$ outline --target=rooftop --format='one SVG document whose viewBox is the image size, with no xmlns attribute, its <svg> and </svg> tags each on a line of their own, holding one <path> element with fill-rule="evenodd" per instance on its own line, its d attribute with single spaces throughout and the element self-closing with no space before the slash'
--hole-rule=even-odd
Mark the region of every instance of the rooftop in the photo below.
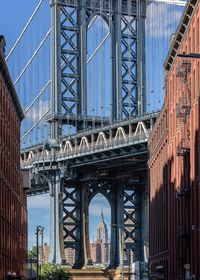
<svg viewBox="0 0 200 280">
<path fill-rule="evenodd" d="M 24 117 L 24 114 L 21 106 L 15 89 L 9 72 L 5 59 L 5 47 L 6 45 L 5 41 L 4 36 L 0 35 L 0 71 L 2 75 L 9 90 L 10 95 L 15 106 L 16 110 L 17 113 L 21 121 Z"/>
<path fill-rule="evenodd" d="M 172 42 L 166 59 L 164 65 L 165 70 L 169 71 L 171 67 L 173 64 L 174 60 L 176 57 L 180 46 L 184 37 L 193 14 L 199 2 L 198 0 L 189 0 L 186 6 L 185 10 L 183 14 L 176 32 L 174 38 Z"/>
</svg>

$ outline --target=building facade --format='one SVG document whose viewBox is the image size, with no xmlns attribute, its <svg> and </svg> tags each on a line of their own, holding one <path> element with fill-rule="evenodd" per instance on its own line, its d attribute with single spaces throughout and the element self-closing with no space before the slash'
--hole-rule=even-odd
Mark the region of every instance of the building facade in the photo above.
<svg viewBox="0 0 200 280">
<path fill-rule="evenodd" d="M 64 250 L 64 254 L 66 262 L 67 265 L 72 266 L 73 266 L 73 265 L 75 261 L 75 250 L 72 248 L 65 248 Z"/>
<path fill-rule="evenodd" d="M 166 94 L 163 108 L 149 139 L 149 181 L 150 203 L 150 251 L 149 266 L 151 279 L 200 279 L 200 268 L 199 264 L 200 254 L 200 173 L 200 83 L 200 59 L 196 59 L 177 57 L 177 53 L 200 53 L 200 31 L 199 27 L 200 17 L 200 2 L 196 0 L 189 0 L 176 33 L 171 45 L 169 53 L 165 63 L 165 82 Z"/>
<path fill-rule="evenodd" d="M 0 279 L 7 279 L 7 275 L 14 275 L 21 276 L 25 275 L 26 262 L 27 256 L 27 221 L 26 198 L 26 193 L 23 187 L 23 179 L 20 170 L 20 124 L 23 117 L 23 113 L 20 105 L 5 62 L 4 52 L 5 48 L 5 42 L 3 36 L 0 36 Z"/>
<path fill-rule="evenodd" d="M 101 217 L 100 222 L 97 227 L 96 241 L 91 243 L 90 246 L 90 250 L 91 258 L 94 264 L 108 264 L 109 260 L 110 243 L 109 242 L 108 235 L 108 231 L 107 226 L 104 221 L 103 211 L 102 213 L 101 211 Z"/>
<path fill-rule="evenodd" d="M 49 258 L 49 250 L 50 252 L 49 246 L 46 242 L 43 247 L 43 260 L 42 260 L 44 264 L 47 264 L 49 261 L 48 262 Z"/>
</svg>

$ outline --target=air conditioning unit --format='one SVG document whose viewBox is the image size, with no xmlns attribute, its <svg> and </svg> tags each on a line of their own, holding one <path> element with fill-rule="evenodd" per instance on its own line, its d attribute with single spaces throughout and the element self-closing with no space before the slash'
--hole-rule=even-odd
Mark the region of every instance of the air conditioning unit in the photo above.
<svg viewBox="0 0 200 280">
<path fill-rule="evenodd" d="M 22 185 L 24 190 L 30 190 L 31 188 L 31 173 L 29 169 L 21 169 L 22 179 L 23 177 L 22 181 Z"/>
</svg>

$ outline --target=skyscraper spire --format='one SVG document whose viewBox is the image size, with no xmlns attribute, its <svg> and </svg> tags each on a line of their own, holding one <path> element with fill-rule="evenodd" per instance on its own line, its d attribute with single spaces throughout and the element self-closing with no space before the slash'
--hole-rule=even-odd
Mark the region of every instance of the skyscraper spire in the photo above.
<svg viewBox="0 0 200 280">
<path fill-rule="evenodd" d="M 101 221 L 99 222 L 104 223 L 104 219 L 103 210 L 101 207 Z"/>
<path fill-rule="evenodd" d="M 100 221 L 97 227 L 97 230 L 96 241 L 93 240 L 93 243 L 89 246 L 91 246 L 91 253 L 94 263 L 101 264 L 99 263 L 107 264 L 109 260 L 109 248 L 108 231 L 107 226 L 104 220 L 103 210 L 101 207 L 100 216 Z"/>
</svg>

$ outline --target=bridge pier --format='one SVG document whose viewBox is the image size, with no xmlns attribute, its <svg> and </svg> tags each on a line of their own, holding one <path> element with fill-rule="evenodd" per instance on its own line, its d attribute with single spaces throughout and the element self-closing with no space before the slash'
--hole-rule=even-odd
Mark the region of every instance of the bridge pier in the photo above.
<svg viewBox="0 0 200 280">
<path fill-rule="evenodd" d="M 121 265 L 122 263 L 122 235 L 123 215 L 123 188 L 124 187 L 115 185 L 112 190 L 113 202 L 111 206 L 111 231 L 110 252 L 110 262 L 109 267 L 111 268 L 115 268 Z"/>
<path fill-rule="evenodd" d="M 63 226 L 64 236 L 62 232 L 64 249 L 70 248 L 74 250 L 74 261 L 73 268 L 85 268 L 93 266 L 90 253 L 89 230 L 89 204 L 93 197 L 98 193 L 100 193 L 108 199 L 111 207 L 111 229 L 110 252 L 110 260 L 108 269 L 117 268 L 122 268 L 124 261 L 124 249 L 130 249 L 134 250 L 136 260 L 140 259 L 140 233 L 140 192 L 135 191 L 133 186 L 126 186 L 126 184 L 120 183 L 120 180 L 114 180 L 113 182 L 97 180 L 80 182 L 65 181 L 63 188 Z"/>
<path fill-rule="evenodd" d="M 87 267 L 88 265 L 92 265 L 90 254 L 89 235 L 89 209 L 88 194 L 87 185 L 84 183 L 82 183 L 81 186 L 81 215 L 80 219 L 81 229 L 81 239 L 82 247 L 79 265 L 82 269 L 82 267 Z M 77 266 L 75 263 L 74 267 Z"/>
<path fill-rule="evenodd" d="M 86 265 L 91 265 L 90 251 L 89 244 L 89 213 L 88 192 L 87 185 L 83 182 L 66 181 L 64 182 L 63 193 L 63 211 L 64 215 L 62 215 L 63 221 L 63 229 L 62 236 L 64 236 L 63 245 L 64 249 L 70 248 L 74 253 L 74 261 L 73 268 L 82 268 L 88 266 Z"/>
<path fill-rule="evenodd" d="M 49 150 L 47 144 L 43 151 L 35 152 L 30 151 L 28 157 L 23 158 L 25 164 L 33 164 L 32 172 L 34 176 L 32 183 L 32 188 L 30 192 L 34 193 L 50 191 L 51 209 L 51 227 L 50 256 L 49 261 L 55 263 L 60 263 L 65 260 L 68 253 L 74 256 L 67 264 L 73 264 L 73 268 L 86 268 L 92 265 L 90 253 L 89 234 L 89 205 L 92 199 L 96 194 L 100 193 L 109 201 L 111 208 L 111 234 L 110 259 L 109 268 L 118 268 L 122 267 L 123 261 L 123 246 L 127 252 L 132 251 L 133 261 L 146 261 L 148 256 L 148 206 L 146 194 L 147 176 L 146 164 L 147 162 L 147 152 L 146 141 L 151 124 L 151 118 L 129 121 L 119 127 L 117 126 L 105 128 L 103 132 L 93 134 L 96 140 L 93 139 L 92 150 L 89 149 L 89 140 L 92 139 L 91 135 L 84 136 L 85 142 L 88 146 L 83 145 L 82 136 L 71 140 L 67 140 L 59 146 L 53 149 Z M 127 259 L 123 262 L 127 265 Z M 155 114 L 151 117 L 155 119 Z M 100 134 L 104 142 L 101 141 Z M 33 163 L 37 158 L 37 162 Z"/>
<path fill-rule="evenodd" d="M 50 174 L 49 186 L 50 192 L 50 249 L 49 262 L 59 264 L 61 264 L 62 258 L 61 252 L 62 236 L 63 236 L 62 231 L 62 209 L 61 188 L 61 178 L 60 171 L 56 171 Z"/>
</svg>

